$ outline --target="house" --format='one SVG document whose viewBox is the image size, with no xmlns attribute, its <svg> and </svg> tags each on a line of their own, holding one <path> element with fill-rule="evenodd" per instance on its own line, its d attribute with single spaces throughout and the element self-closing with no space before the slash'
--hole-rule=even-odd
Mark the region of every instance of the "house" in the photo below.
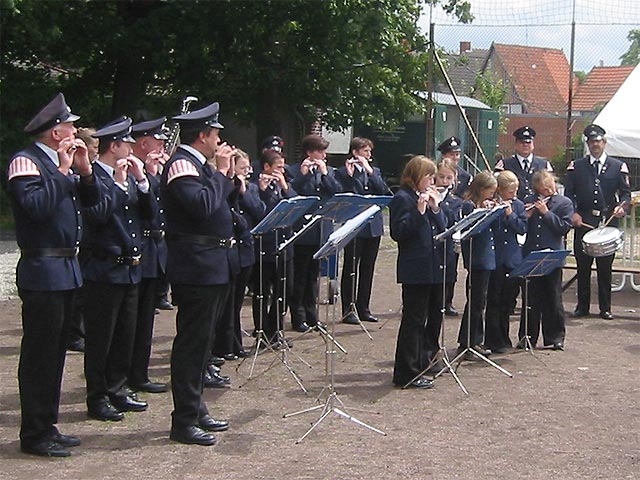
<svg viewBox="0 0 640 480">
<path fill-rule="evenodd" d="M 572 110 L 574 114 L 592 118 L 610 101 L 634 69 L 634 66 L 596 66 L 588 74 L 584 82 L 578 86 L 572 102 Z"/>
<path fill-rule="evenodd" d="M 472 96 L 476 82 L 477 77 L 482 68 L 488 53 L 489 49 L 472 49 L 470 41 L 461 41 L 458 54 L 449 53 L 444 56 L 446 63 L 447 74 L 451 80 L 454 91 L 457 95 Z M 436 82 L 435 91 L 448 94 L 451 93 L 449 87 L 443 79 Z"/>
</svg>

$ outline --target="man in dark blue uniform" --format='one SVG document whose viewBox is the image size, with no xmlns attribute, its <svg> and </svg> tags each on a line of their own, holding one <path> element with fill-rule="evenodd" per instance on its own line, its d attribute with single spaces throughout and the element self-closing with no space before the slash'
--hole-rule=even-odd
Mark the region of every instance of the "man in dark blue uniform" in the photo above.
<svg viewBox="0 0 640 480">
<path fill-rule="evenodd" d="M 628 177 L 629 171 L 626 163 L 605 154 L 606 145 L 605 130 L 600 126 L 593 124 L 586 127 L 583 132 L 586 139 L 590 154 L 569 164 L 565 184 L 565 195 L 573 201 L 576 212 L 573 218 L 575 228 L 574 251 L 577 263 L 578 283 L 578 303 L 573 314 L 578 317 L 588 315 L 590 308 L 590 281 L 593 258 L 583 251 L 582 238 L 587 232 L 612 215 L 611 226 L 618 226 L 618 220 L 627 213 L 630 203 L 630 187 Z M 611 306 L 611 275 L 615 254 L 596 258 L 598 285 L 598 296 L 600 315 L 603 319 L 612 319 Z"/>
<path fill-rule="evenodd" d="M 128 384 L 133 390 L 154 393 L 164 392 L 168 389 L 165 383 L 153 382 L 149 380 L 148 372 L 152 343 L 158 285 L 166 270 L 167 248 L 164 236 L 164 211 L 161 204 L 159 164 L 165 159 L 164 143 L 167 138 L 164 125 L 166 117 L 139 123 L 132 126 L 131 136 L 137 141 L 133 146 L 133 154 L 144 162 L 146 175 L 150 186 L 150 194 L 154 196 L 158 207 L 154 218 L 142 220 L 142 279 L 139 286 L 138 301 L 138 311 L 131 366 L 128 377 Z"/>
<path fill-rule="evenodd" d="M 370 313 L 370 302 L 375 265 L 380 243 L 384 230 L 382 213 L 380 211 L 358 234 L 356 238 L 347 244 L 344 250 L 343 259 L 343 270 L 341 280 L 341 292 L 343 323 L 357 324 L 361 321 L 378 322 L 377 318 Z M 382 176 L 379 168 L 375 168 L 370 165 L 372 155 L 373 143 L 369 138 L 355 137 L 351 140 L 350 149 L 351 155 L 346 160 L 344 166 L 337 170 L 336 178 L 341 185 L 343 192 L 350 192 L 362 195 L 392 195 Z"/>
<path fill-rule="evenodd" d="M 22 304 L 23 333 L 18 372 L 21 412 L 20 447 L 23 452 L 43 456 L 65 457 L 71 454 L 66 448 L 81 444 L 79 438 L 60 434 L 56 427 L 60 400 L 60 390 L 65 358 L 65 353 L 74 297 L 82 282 L 77 253 L 83 229 L 80 207 L 94 205 L 100 197 L 100 189 L 93 172 L 86 145 L 75 137 L 76 129 L 73 124 L 79 117 L 71 113 L 62 94 L 58 95 L 25 126 L 25 132 L 35 137 L 36 142 L 14 155 L 9 163 L 7 186 L 15 220 L 17 242 L 21 251 L 16 280 Z"/>
<path fill-rule="evenodd" d="M 500 172 L 504 170 L 509 170 L 515 173 L 519 181 L 519 187 L 517 193 L 517 198 L 521 200 L 528 196 L 533 194 L 532 178 L 534 173 L 539 170 L 545 169 L 552 172 L 553 168 L 549 162 L 545 159 L 534 155 L 534 139 L 536 135 L 536 131 L 527 125 L 514 130 L 513 135 L 515 138 L 514 155 L 506 160 L 499 160 L 494 167 L 494 172 Z"/>
<path fill-rule="evenodd" d="M 459 165 L 462 153 L 461 148 L 461 140 L 453 135 L 442 142 L 436 149 L 441 152 L 441 159 L 450 159 L 455 163 L 457 170 L 457 185 L 453 193 L 460 198 L 463 198 L 464 193 L 468 190 L 470 184 L 473 178 L 474 177 Z"/>
<path fill-rule="evenodd" d="M 126 384 L 131 362 L 137 315 L 138 289 L 142 274 L 141 260 L 142 246 L 142 219 L 150 219 L 155 216 L 157 205 L 150 191 L 149 182 L 145 174 L 142 161 L 132 155 L 131 118 L 121 117 L 95 132 L 94 136 L 100 139 L 98 159 L 94 163 L 95 174 L 103 189 L 103 194 L 98 204 L 82 211 L 87 226 L 81 249 L 82 272 L 85 279 L 84 293 L 85 345 L 85 373 L 87 388 L 88 417 L 103 421 L 120 421 L 127 411 L 138 412 L 146 410 L 147 404 L 131 396 Z"/>
<path fill-rule="evenodd" d="M 229 422 L 212 419 L 202 397 L 204 374 L 210 354 L 215 326 L 223 312 L 233 275 L 239 271 L 239 261 L 234 239 L 233 222 L 229 199 L 235 188 L 233 180 L 234 172 L 232 157 L 236 149 L 226 144 L 220 145 L 219 131 L 224 127 L 218 122 L 219 103 L 214 103 L 206 107 L 173 118 L 180 123 L 182 143 L 166 165 L 162 176 L 161 189 L 167 221 L 167 242 L 169 250 L 167 270 L 174 301 L 178 307 L 176 320 L 177 330 L 171 354 L 171 382 L 174 406 L 170 438 L 180 443 L 204 445 L 214 445 L 217 439 L 210 432 L 227 430 Z M 214 159 L 216 163 L 217 171 L 208 163 Z"/>
</svg>

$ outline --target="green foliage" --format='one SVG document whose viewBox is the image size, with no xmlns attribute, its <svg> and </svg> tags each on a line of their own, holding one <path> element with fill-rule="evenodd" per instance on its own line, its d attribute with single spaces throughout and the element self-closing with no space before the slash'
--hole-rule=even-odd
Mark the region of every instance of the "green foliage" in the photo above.
<svg viewBox="0 0 640 480">
<path fill-rule="evenodd" d="M 0 67 L 3 99 L 0 123 L 0 153 L 4 158 L 26 141 L 21 129 L 38 108 L 58 91 L 63 91 L 68 101 L 82 117 L 78 124 L 97 126 L 123 113 L 136 118 L 175 113 L 184 94 L 195 94 L 204 101 L 220 100 L 225 116 L 270 129 L 277 127 L 280 118 L 313 119 L 321 111 L 323 118 L 334 130 L 354 122 L 385 127 L 397 124 L 409 114 L 425 108 L 413 92 L 425 89 L 427 40 L 416 26 L 424 0 L 247 0 L 243 1 L 223 0 L 55 0 L 4 0 L 1 20 L 3 53 Z M 443 0 L 446 9 L 466 22 L 471 20 L 467 1 Z"/>
<path fill-rule="evenodd" d="M 627 38 L 631 43 L 629 50 L 620 57 L 621 61 L 621 65 L 636 65 L 640 64 L 640 29 L 635 29 L 628 32 Z"/>
<path fill-rule="evenodd" d="M 474 90 L 474 96 L 486 104 L 499 113 L 499 130 L 502 134 L 506 132 L 506 119 L 501 113 L 504 102 L 507 95 L 507 88 L 503 80 L 499 78 L 493 71 L 488 70 L 484 73 L 476 76 L 476 84 Z"/>
</svg>

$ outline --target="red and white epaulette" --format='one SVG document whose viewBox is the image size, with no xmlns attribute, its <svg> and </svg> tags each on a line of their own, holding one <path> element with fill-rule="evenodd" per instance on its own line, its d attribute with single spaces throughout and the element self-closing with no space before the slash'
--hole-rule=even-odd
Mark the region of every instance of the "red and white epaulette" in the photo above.
<svg viewBox="0 0 640 480">
<path fill-rule="evenodd" d="M 40 172 L 37 166 L 33 160 L 27 157 L 19 156 L 13 159 L 9 167 L 8 174 L 8 181 L 15 177 L 30 176 L 41 176 Z"/>
<path fill-rule="evenodd" d="M 199 173 L 196 167 L 189 160 L 183 159 L 179 159 L 172 163 L 169 169 L 167 176 L 167 185 L 172 181 L 178 178 L 186 176 L 199 176 Z"/>
</svg>

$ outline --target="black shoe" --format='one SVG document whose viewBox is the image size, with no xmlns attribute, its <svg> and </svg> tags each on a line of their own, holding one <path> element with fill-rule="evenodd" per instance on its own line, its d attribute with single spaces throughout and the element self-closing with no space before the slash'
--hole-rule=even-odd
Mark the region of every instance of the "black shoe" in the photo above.
<svg viewBox="0 0 640 480">
<path fill-rule="evenodd" d="M 415 380 L 409 384 L 406 388 L 423 389 L 430 389 L 434 386 L 432 381 L 428 379 L 424 378 L 420 378 L 416 380 Z M 404 384 L 400 386 L 404 387 Z"/>
<path fill-rule="evenodd" d="M 165 298 L 161 298 L 163 299 L 158 300 L 155 307 L 158 309 L 163 310 L 173 310 L 174 308 L 172 304 Z"/>
<path fill-rule="evenodd" d="M 124 413 L 119 411 L 111 405 L 111 403 L 107 401 L 94 406 L 88 408 L 88 416 L 91 418 L 102 421 L 121 421 L 124 417 Z"/>
<path fill-rule="evenodd" d="M 496 348 L 491 348 L 491 350 L 493 353 L 502 354 L 509 352 L 509 347 L 498 347 Z"/>
<path fill-rule="evenodd" d="M 78 437 L 60 434 L 61 433 L 57 433 L 52 440 L 56 443 L 64 447 L 75 447 L 80 445 L 81 441 Z"/>
<path fill-rule="evenodd" d="M 308 332 L 312 329 L 311 328 L 306 322 L 301 322 L 303 323 L 293 325 L 293 330 L 300 333 L 304 333 Z"/>
<path fill-rule="evenodd" d="M 562 342 L 555 342 L 554 344 L 553 342 L 552 348 L 553 350 L 562 351 L 564 350 L 564 343 Z"/>
<path fill-rule="evenodd" d="M 140 384 L 131 385 L 132 390 L 136 391 L 140 391 L 148 393 L 162 393 L 167 391 L 168 387 L 166 383 L 161 383 L 148 381 Z"/>
<path fill-rule="evenodd" d="M 229 422 L 225 420 L 217 420 L 208 415 L 206 415 L 198 420 L 198 424 L 200 428 L 206 431 L 211 432 L 220 432 L 228 430 L 229 426 Z"/>
<path fill-rule="evenodd" d="M 251 352 L 245 350 L 241 350 L 235 353 L 240 358 L 246 358 L 250 356 L 251 356 Z"/>
<path fill-rule="evenodd" d="M 218 367 L 212 364 L 211 364 L 207 366 L 207 372 L 211 375 L 213 375 L 215 373 L 220 373 L 221 370 L 220 367 Z"/>
<path fill-rule="evenodd" d="M 204 379 L 204 388 L 226 388 L 230 387 L 230 378 L 220 375 L 217 373 L 213 373 L 205 372 Z"/>
<path fill-rule="evenodd" d="M 211 358 L 210 356 L 208 363 L 214 365 L 218 367 L 220 367 L 225 364 L 225 359 L 221 357 L 217 356 L 212 356 Z"/>
<path fill-rule="evenodd" d="M 85 350 L 85 342 L 83 338 L 79 338 L 77 339 L 72 341 L 68 344 L 67 349 L 69 351 L 80 352 L 84 352 Z"/>
<path fill-rule="evenodd" d="M 223 354 L 223 358 L 226 360 L 224 361 L 233 361 L 238 360 L 239 357 L 236 354 L 232 353 L 228 353 L 224 355 Z"/>
<path fill-rule="evenodd" d="M 56 442 L 51 440 L 47 440 L 32 446 L 21 446 L 21 450 L 23 453 L 41 456 L 50 457 L 67 457 L 71 455 L 70 451 L 64 448 L 64 446 Z"/>
<path fill-rule="evenodd" d="M 321 328 L 326 330 L 328 326 L 327 324 L 320 321 L 318 321 L 314 323 L 309 323 L 310 328 L 313 329 L 317 330 L 317 329 Z"/>
<path fill-rule="evenodd" d="M 366 314 L 368 315 L 361 316 L 360 319 L 361 321 L 366 322 L 370 322 L 375 323 L 379 321 L 380 320 L 376 317 L 370 314 Z"/>
<path fill-rule="evenodd" d="M 600 313 L 600 317 L 603 319 L 607 320 L 611 320 L 614 318 L 611 312 L 609 311 L 603 311 L 601 312 Z"/>
<path fill-rule="evenodd" d="M 588 309 L 585 309 L 578 307 L 577 306 L 573 313 L 573 316 L 576 317 L 584 317 L 589 316 L 590 313 Z"/>
<path fill-rule="evenodd" d="M 216 444 L 216 437 L 213 435 L 196 426 L 190 426 L 183 428 L 172 428 L 170 434 L 170 439 L 177 442 L 185 444 L 192 444 L 206 446 L 211 446 Z"/>
<path fill-rule="evenodd" d="M 440 360 L 436 362 L 427 370 L 426 369 L 426 373 L 431 375 L 435 375 L 437 374 L 445 368 L 445 364 L 441 361 Z"/>
<path fill-rule="evenodd" d="M 357 325 L 360 323 L 359 319 L 355 313 L 351 312 L 352 313 L 348 313 L 342 320 L 342 323 L 353 325 Z"/>
<path fill-rule="evenodd" d="M 446 316 L 458 316 L 459 314 L 459 312 L 452 306 L 450 305 L 445 308 L 445 312 L 444 312 Z"/>
<path fill-rule="evenodd" d="M 474 350 L 482 355 L 486 356 L 490 356 L 492 354 L 492 350 L 483 345 L 474 345 L 476 346 L 472 347 Z"/>
<path fill-rule="evenodd" d="M 148 406 L 147 402 L 135 399 L 128 395 L 120 397 L 114 397 L 111 399 L 111 403 L 115 409 L 121 412 L 142 412 L 147 410 Z"/>
</svg>

